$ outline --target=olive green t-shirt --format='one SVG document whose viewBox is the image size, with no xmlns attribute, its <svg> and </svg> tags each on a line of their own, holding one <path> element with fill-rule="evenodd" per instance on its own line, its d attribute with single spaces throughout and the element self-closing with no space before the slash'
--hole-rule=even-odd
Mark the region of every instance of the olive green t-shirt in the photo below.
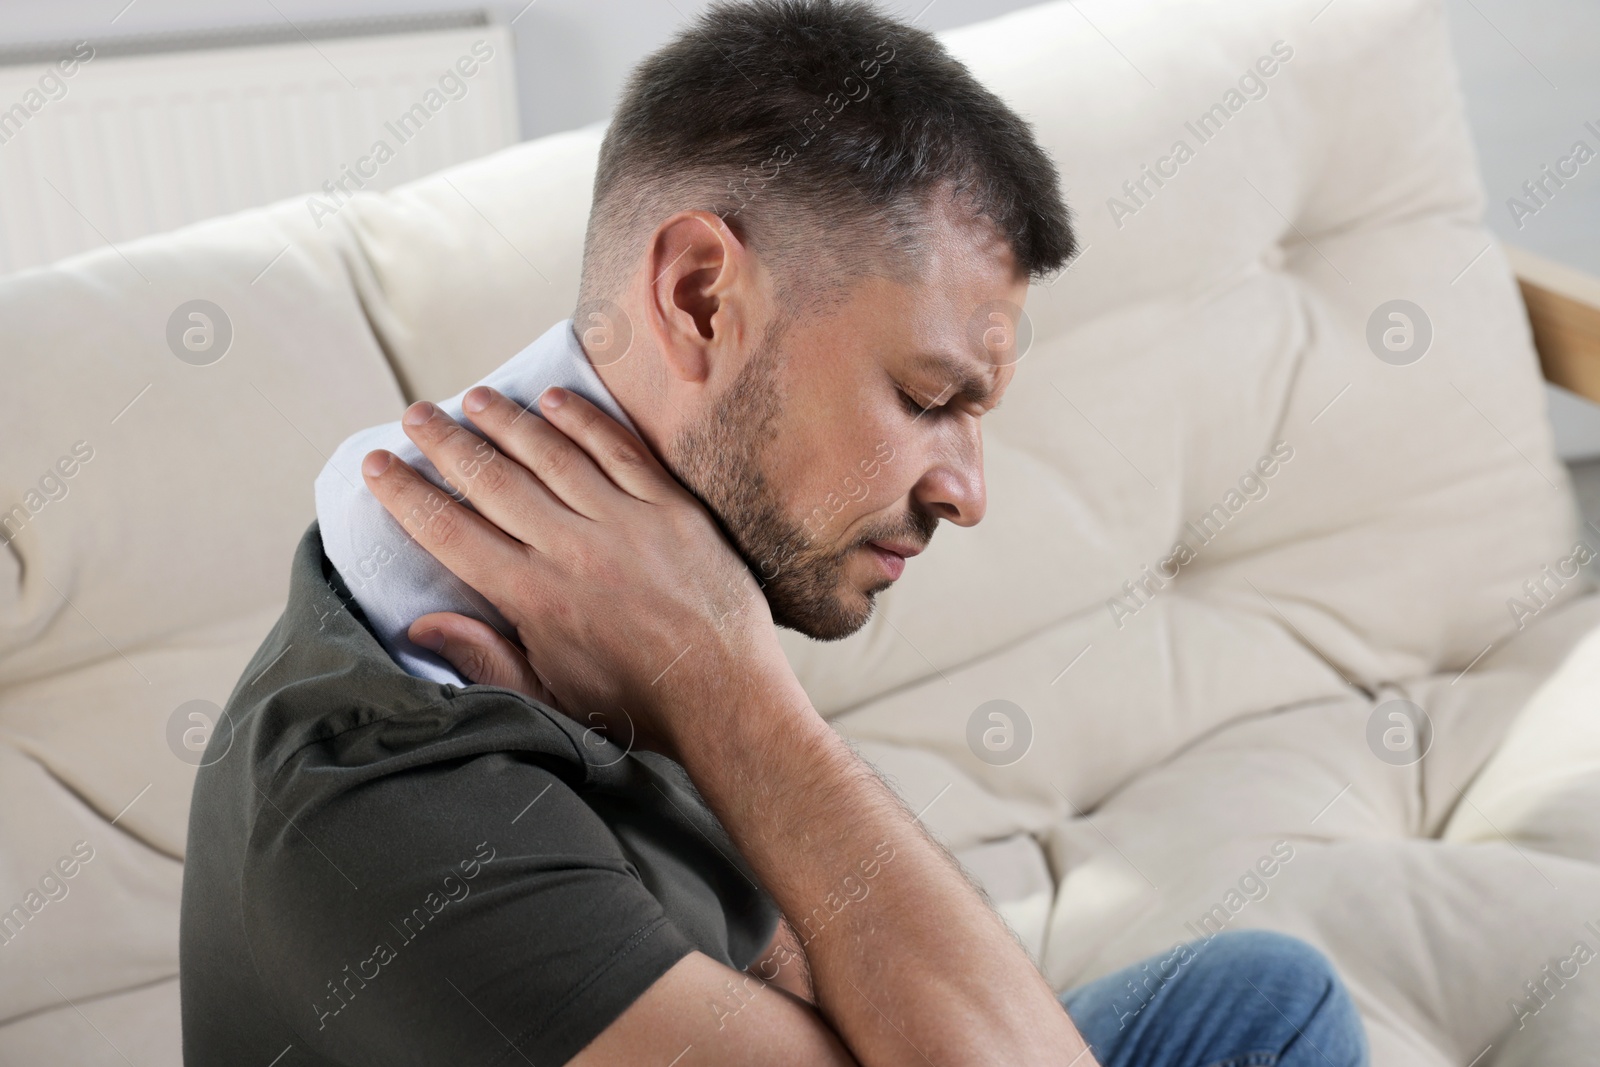
<svg viewBox="0 0 1600 1067">
<path fill-rule="evenodd" d="M 286 610 L 238 682 L 197 773 L 189 825 L 180 936 L 184 1054 L 187 1067 L 438 1064 L 562 1064 L 582 1049 L 673 964 L 695 949 L 738 969 L 747 968 L 775 932 L 778 912 L 678 764 L 653 753 L 636 752 L 521 694 L 495 687 L 436 684 L 403 672 L 375 640 L 324 554 L 315 523 L 297 546 Z"/>
</svg>

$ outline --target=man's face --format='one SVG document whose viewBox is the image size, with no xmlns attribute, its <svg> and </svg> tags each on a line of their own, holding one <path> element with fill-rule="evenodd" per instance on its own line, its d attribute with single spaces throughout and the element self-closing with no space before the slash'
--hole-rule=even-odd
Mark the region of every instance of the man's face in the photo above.
<svg viewBox="0 0 1600 1067">
<path fill-rule="evenodd" d="M 866 624 L 876 594 L 888 588 L 932 536 L 940 518 L 966 527 L 981 521 L 986 505 L 979 419 L 996 405 L 1014 375 L 1016 319 L 1028 289 L 1007 246 L 985 224 L 946 212 L 934 222 L 913 283 L 866 276 L 852 287 L 842 304 L 795 318 L 783 313 L 783 291 L 773 293 L 770 326 L 740 377 L 669 443 L 666 458 L 676 473 L 713 511 L 764 588 L 776 623 L 823 640 L 843 638 Z"/>
</svg>

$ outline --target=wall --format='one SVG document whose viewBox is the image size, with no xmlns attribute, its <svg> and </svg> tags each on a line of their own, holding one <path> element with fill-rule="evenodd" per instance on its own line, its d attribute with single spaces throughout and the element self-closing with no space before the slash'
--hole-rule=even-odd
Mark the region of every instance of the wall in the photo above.
<svg viewBox="0 0 1600 1067">
<path fill-rule="evenodd" d="M 1554 168 L 1580 138 L 1600 151 L 1600 135 L 1584 128 L 1587 122 L 1600 129 L 1600 5 L 1591 0 L 1448 0 L 1454 45 L 1462 71 L 1467 108 L 1480 153 L 1480 165 L 1489 194 L 1488 225 L 1502 239 L 1600 276 L 1600 157 L 1579 168 L 1578 176 L 1537 206 L 1520 187 L 1541 176 L 1545 164 Z M 1549 386 L 1552 416 L 1561 453 L 1569 458 L 1600 455 L 1600 407 Z M 1530 216 L 1509 203 L 1514 198 L 1538 210 Z"/>
<path fill-rule="evenodd" d="M 519 83 L 524 136 L 530 138 L 575 127 L 605 118 L 628 71 L 637 60 L 667 39 L 686 19 L 707 6 L 707 0 L 527 0 L 476 2 L 469 0 L 132 0 L 5 0 L 0 12 L 0 49 L 32 42 L 202 30 L 462 9 L 488 9 L 511 21 L 520 58 Z M 893 0 L 882 7 L 898 16 L 938 31 L 1028 6 L 1031 0 Z"/>
</svg>

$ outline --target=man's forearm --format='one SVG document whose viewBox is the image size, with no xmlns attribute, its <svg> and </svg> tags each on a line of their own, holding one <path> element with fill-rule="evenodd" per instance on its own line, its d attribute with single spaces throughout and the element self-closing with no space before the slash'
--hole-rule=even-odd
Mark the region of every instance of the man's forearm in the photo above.
<svg viewBox="0 0 1600 1067">
<path fill-rule="evenodd" d="M 1076 1029 L 1028 958 L 950 858 L 867 765 L 815 714 L 793 675 L 758 677 L 728 672 L 733 681 L 711 693 L 701 690 L 677 753 L 697 787 L 794 927 L 809 960 L 817 1004 L 859 1061 L 866 1065 L 1069 1064 L 1084 1050 Z"/>
</svg>

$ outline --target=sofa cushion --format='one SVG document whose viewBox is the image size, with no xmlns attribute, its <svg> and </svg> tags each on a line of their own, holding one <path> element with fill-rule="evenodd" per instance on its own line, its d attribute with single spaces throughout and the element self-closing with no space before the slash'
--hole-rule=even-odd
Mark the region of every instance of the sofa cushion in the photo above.
<svg viewBox="0 0 1600 1067">
<path fill-rule="evenodd" d="M 335 445 L 354 428 L 392 417 L 402 398 L 362 312 L 350 258 L 356 253 L 336 218 L 319 233 L 306 219 L 303 205 L 285 204 L 76 257 L 54 267 L 23 272 L 0 282 L 0 316 L 8 326 L 0 500 L 31 513 L 11 528 L 0 561 L 0 687 L 116 656 L 181 631 L 282 602 L 288 589 L 285 544 L 292 545 L 312 517 L 311 481 Z M 218 309 L 210 352 L 190 352 L 181 341 L 184 331 L 207 329 L 183 310 L 199 299 Z"/>
<path fill-rule="evenodd" d="M 76 1067 L 125 1066 L 130 1062 L 141 1065 L 176 1067 L 182 1063 L 179 982 L 174 973 L 167 979 L 94 1000 L 78 1002 L 75 1006 L 56 1001 L 56 1006 L 0 1028 L 0 1061 L 10 1064 L 71 1063 Z"/>
<path fill-rule="evenodd" d="M 1584 924 L 1600 925 L 1600 842 L 1593 833 L 1595 796 L 1600 796 L 1600 732 L 1593 724 L 1594 680 L 1600 672 L 1600 597 L 1588 596 L 1554 611 L 1462 674 L 1457 671 L 1415 680 L 1378 693 L 1376 704 L 1399 697 L 1425 705 L 1434 721 L 1434 748 L 1424 759 L 1385 761 L 1368 744 L 1376 703 L 1353 693 L 1231 723 L 1136 779 L 1090 813 L 1060 822 L 1045 837 L 1052 868 L 1060 879 L 1045 950 L 1046 976 L 1058 987 L 1074 985 L 1221 930 L 1267 928 L 1298 935 L 1322 948 L 1337 965 L 1366 1021 L 1375 1066 L 1463 1067 L 1495 1047 L 1484 1063 L 1521 1062 L 1590 1063 L 1600 992 L 1582 978 L 1553 986 L 1535 1025 L 1520 1026 L 1516 1007 L 1538 1007 L 1523 983 L 1543 981 L 1542 967 L 1571 955 L 1576 941 L 1600 950 L 1600 938 Z M 1505 747 L 1475 781 L 1484 756 L 1525 706 Z M 1520 750 L 1538 748 L 1537 766 Z"/>
<path fill-rule="evenodd" d="M 336 444 L 356 428 L 392 418 L 403 402 L 387 362 L 361 310 L 359 253 L 338 219 L 317 233 L 297 202 L 91 253 L 0 281 L 0 321 L 5 321 L 7 385 L 0 397 L 0 504 L 11 519 L 0 544 L 0 797 L 1 903 L 21 902 L 52 864 L 82 838 L 100 851 L 63 900 L 42 910 L 3 951 L 15 964 L 0 971 L 0 1019 L 174 974 L 177 904 L 194 765 L 171 739 L 191 727 L 184 707 L 195 700 L 221 706 L 280 610 L 287 588 L 289 552 L 312 518 L 312 480 Z M 196 300 L 209 302 L 208 323 L 187 318 Z"/>
</svg>

